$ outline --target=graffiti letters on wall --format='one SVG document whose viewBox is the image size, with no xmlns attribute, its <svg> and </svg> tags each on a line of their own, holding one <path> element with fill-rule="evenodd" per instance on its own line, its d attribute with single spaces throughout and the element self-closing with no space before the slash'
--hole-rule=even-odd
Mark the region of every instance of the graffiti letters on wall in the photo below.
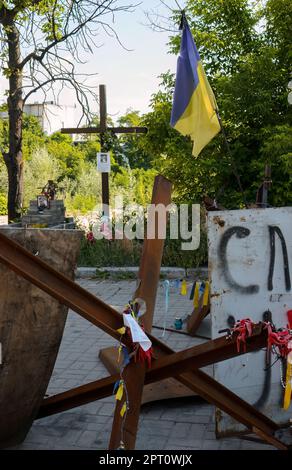
<svg viewBox="0 0 292 470">
<path fill-rule="evenodd" d="M 212 337 L 217 337 L 219 330 L 225 329 L 238 319 L 249 318 L 256 322 L 265 319 L 271 319 L 278 328 L 287 326 L 287 311 L 292 308 L 291 276 L 292 262 L 292 208 L 286 208 L 227 211 L 209 213 L 208 220 L 209 258 L 211 285 L 211 303 Z M 264 350 L 214 365 L 215 378 L 239 395 L 262 410 L 275 420 L 281 422 L 286 421 L 285 413 L 281 408 L 283 392 L 281 384 L 281 372 L 279 363 L 271 368 L 267 368 L 267 357 Z M 243 429 L 225 414 L 217 414 L 217 433 L 222 434 Z"/>
</svg>

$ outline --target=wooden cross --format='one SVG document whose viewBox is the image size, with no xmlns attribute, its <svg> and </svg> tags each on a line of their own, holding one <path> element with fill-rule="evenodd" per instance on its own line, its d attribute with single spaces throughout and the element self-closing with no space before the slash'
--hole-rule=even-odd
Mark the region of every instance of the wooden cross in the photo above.
<svg viewBox="0 0 292 470">
<path fill-rule="evenodd" d="M 101 152 L 105 152 L 105 136 L 107 132 L 114 134 L 145 134 L 149 130 L 145 127 L 107 127 L 107 114 L 106 91 L 106 85 L 99 85 L 99 98 L 100 120 L 100 127 L 70 128 L 62 128 L 60 133 L 67 134 L 99 134 L 100 138 Z M 109 216 L 109 177 L 108 173 L 102 173 L 102 210 L 104 215 Z"/>
</svg>

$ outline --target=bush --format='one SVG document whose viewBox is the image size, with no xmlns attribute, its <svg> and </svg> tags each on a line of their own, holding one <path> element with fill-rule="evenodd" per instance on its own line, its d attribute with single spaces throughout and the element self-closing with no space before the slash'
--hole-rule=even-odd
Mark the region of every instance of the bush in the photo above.
<svg viewBox="0 0 292 470">
<path fill-rule="evenodd" d="M 0 215 L 7 215 L 7 195 L 3 193 L 0 193 Z"/>
<path fill-rule="evenodd" d="M 66 208 L 68 213 L 73 214 L 85 214 L 89 212 L 93 211 L 97 203 L 96 198 L 96 197 L 92 195 L 85 195 L 78 193 L 73 196 L 74 197 L 69 197 L 66 201 Z"/>
<path fill-rule="evenodd" d="M 81 250 L 78 263 L 79 266 L 94 267 L 109 267 L 116 266 L 114 267 L 131 266 L 138 266 L 140 262 L 142 247 L 142 242 L 136 240 L 132 241 L 124 240 L 120 240 L 112 241 L 103 239 L 101 240 L 96 240 L 94 244 L 90 244 L 85 237 L 81 243 Z"/>
<path fill-rule="evenodd" d="M 92 244 L 88 242 L 86 238 L 83 238 L 81 246 L 81 250 L 78 265 L 86 267 L 124 267 L 139 266 L 142 252 L 143 240 L 104 240 L 97 240 Z M 201 234 L 201 240 L 199 248 L 193 251 L 183 251 L 181 248 L 181 240 L 170 240 L 168 236 L 165 242 L 162 262 L 162 266 L 170 267 L 196 268 L 206 264 L 208 259 L 207 244 L 207 237 L 205 227 L 202 225 Z"/>
<path fill-rule="evenodd" d="M 50 156 L 45 148 L 39 148 L 33 152 L 30 159 L 25 162 L 24 171 L 24 178 L 25 182 L 24 187 L 24 208 L 27 208 L 29 205 L 29 201 L 35 198 L 40 193 L 42 188 L 45 186 L 49 179 L 53 180 L 57 180 L 60 174 L 60 168 L 58 162 L 54 157 Z"/>
</svg>

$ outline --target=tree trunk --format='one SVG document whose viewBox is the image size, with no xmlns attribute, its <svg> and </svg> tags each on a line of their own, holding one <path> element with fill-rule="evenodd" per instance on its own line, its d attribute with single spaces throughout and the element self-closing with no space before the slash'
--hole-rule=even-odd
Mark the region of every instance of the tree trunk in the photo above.
<svg viewBox="0 0 292 470">
<path fill-rule="evenodd" d="M 21 62 L 20 45 L 20 39 L 19 32 L 13 21 L 6 29 L 8 41 L 8 46 L 9 58 L 8 62 L 9 72 L 9 93 L 7 103 L 8 103 L 9 125 L 9 152 L 4 157 L 8 173 L 8 180 L 9 184 L 8 195 L 8 219 L 9 223 L 20 218 L 23 198 L 23 166 L 22 143 L 22 118 L 23 112 L 22 81 L 23 81 L 22 70 L 18 67 Z"/>
</svg>

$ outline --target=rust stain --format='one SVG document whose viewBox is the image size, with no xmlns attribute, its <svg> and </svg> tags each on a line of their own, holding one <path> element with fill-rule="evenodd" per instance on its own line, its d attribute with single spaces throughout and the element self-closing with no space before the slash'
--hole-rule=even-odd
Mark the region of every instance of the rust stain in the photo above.
<svg viewBox="0 0 292 470">
<path fill-rule="evenodd" d="M 221 294 L 219 293 L 213 293 L 213 295 L 212 293 L 210 297 L 213 298 L 220 297 Z"/>
<path fill-rule="evenodd" d="M 225 221 L 220 218 L 220 216 L 214 216 L 213 220 L 215 224 L 216 222 L 220 227 L 224 227 L 225 225 Z"/>
</svg>

